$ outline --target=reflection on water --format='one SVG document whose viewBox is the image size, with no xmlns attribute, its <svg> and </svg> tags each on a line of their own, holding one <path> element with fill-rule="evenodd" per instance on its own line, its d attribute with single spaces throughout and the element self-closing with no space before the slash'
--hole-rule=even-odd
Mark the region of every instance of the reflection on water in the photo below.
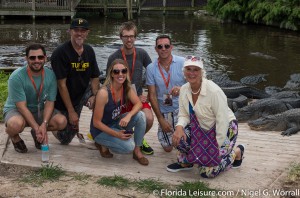
<svg viewBox="0 0 300 198">
<path fill-rule="evenodd" d="M 158 58 L 154 49 L 156 35 L 168 34 L 174 39 L 174 54 L 185 56 L 193 54 L 204 58 L 207 72 L 218 72 L 227 74 L 231 79 L 239 81 L 242 77 L 259 74 L 269 74 L 266 78 L 267 81 L 257 85 L 262 88 L 268 86 L 276 86 L 283 87 L 292 73 L 300 73 L 300 37 L 299 33 L 291 32 L 269 27 L 251 25 L 229 24 L 222 24 L 210 18 L 205 17 L 179 16 L 153 16 L 149 17 L 145 16 L 135 19 L 139 32 L 136 45 L 145 49 L 149 54 L 152 59 Z M 38 42 L 46 45 L 48 56 L 51 56 L 52 51 L 61 43 L 69 39 L 67 31 L 69 27 L 69 21 L 38 21 L 34 24 L 30 21 L 14 21 L 10 20 L 4 22 L 0 25 L 1 29 L 0 66 L 11 66 L 15 65 L 20 66 L 24 64 L 24 49 L 27 44 L 31 42 Z M 95 50 L 97 57 L 97 61 L 101 69 L 105 68 L 108 56 L 118 48 L 121 44 L 118 34 L 118 29 L 120 25 L 126 19 L 98 18 L 89 19 L 91 30 L 87 41 L 92 45 Z"/>
</svg>

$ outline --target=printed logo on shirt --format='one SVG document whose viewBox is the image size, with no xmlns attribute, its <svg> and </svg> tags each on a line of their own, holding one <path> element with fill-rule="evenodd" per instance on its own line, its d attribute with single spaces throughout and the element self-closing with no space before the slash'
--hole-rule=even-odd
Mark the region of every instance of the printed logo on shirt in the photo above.
<svg viewBox="0 0 300 198">
<path fill-rule="evenodd" d="M 81 63 L 75 62 L 77 63 L 71 63 L 72 67 L 72 69 L 75 69 L 77 71 L 86 71 L 86 70 L 89 66 L 89 62 L 79 62 Z"/>
<path fill-rule="evenodd" d="M 123 106 L 118 106 L 117 108 L 112 111 L 112 119 L 115 120 L 119 119 L 121 115 L 121 111 L 125 106 L 125 104 L 121 105 Z"/>
</svg>

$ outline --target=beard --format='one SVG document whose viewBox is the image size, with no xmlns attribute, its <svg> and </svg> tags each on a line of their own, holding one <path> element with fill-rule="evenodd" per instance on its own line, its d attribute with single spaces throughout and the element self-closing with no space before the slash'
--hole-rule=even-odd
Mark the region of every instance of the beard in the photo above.
<svg viewBox="0 0 300 198">
<path fill-rule="evenodd" d="M 43 64 L 41 63 L 40 62 L 39 67 L 34 66 L 37 64 L 29 64 L 29 66 L 30 70 L 34 73 L 39 73 L 43 68 Z"/>
</svg>

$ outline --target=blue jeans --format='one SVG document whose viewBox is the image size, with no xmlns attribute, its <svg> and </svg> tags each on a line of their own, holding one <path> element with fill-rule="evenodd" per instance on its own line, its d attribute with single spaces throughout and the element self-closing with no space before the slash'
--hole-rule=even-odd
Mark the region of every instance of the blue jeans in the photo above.
<svg viewBox="0 0 300 198">
<path fill-rule="evenodd" d="M 134 149 L 135 146 L 142 146 L 142 142 L 145 134 L 146 126 L 146 121 L 144 113 L 140 110 L 138 113 L 133 116 L 125 129 L 126 130 L 132 130 L 134 126 L 134 140 L 133 142 L 133 138 L 131 138 L 127 140 L 123 140 L 116 137 L 110 135 L 104 132 L 102 132 L 94 138 L 95 142 L 108 148 L 112 151 L 116 153 L 124 154 L 131 153 Z M 120 127 L 118 123 L 119 123 L 120 119 L 115 123 L 109 126 L 110 128 L 116 131 L 124 130 L 124 128 Z M 123 114 L 122 117 L 123 117 L 127 114 Z"/>
</svg>

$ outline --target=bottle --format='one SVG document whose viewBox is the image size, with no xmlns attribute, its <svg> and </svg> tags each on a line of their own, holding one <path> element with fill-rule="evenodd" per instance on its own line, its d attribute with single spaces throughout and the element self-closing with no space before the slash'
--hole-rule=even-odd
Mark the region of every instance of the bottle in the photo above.
<svg viewBox="0 0 300 198">
<path fill-rule="evenodd" d="M 47 144 L 43 144 L 41 145 L 42 157 L 42 162 L 44 163 L 48 163 L 49 161 L 49 145 Z"/>
</svg>

